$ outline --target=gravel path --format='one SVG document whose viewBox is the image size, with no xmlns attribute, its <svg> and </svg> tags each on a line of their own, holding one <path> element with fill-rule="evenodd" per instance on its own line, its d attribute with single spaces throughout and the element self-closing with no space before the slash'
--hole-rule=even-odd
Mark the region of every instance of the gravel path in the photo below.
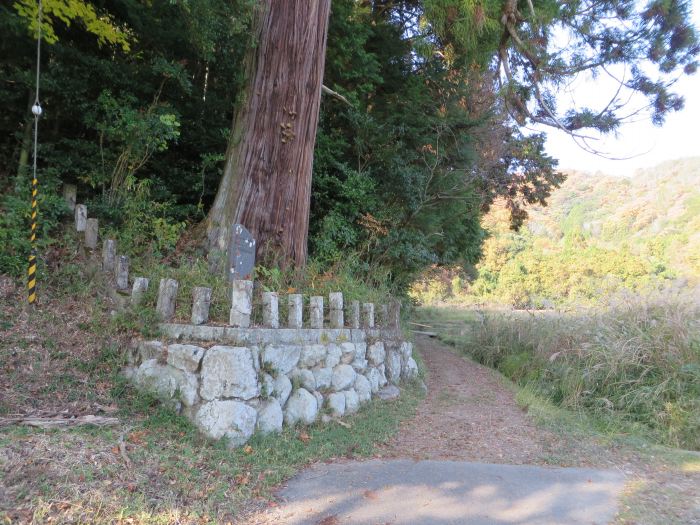
<svg viewBox="0 0 700 525">
<path fill-rule="evenodd" d="M 457 355 L 444 344 L 434 339 L 422 337 L 416 342 L 428 370 L 428 394 L 419 407 L 415 418 L 405 421 L 394 440 L 379 450 L 382 456 L 395 458 L 464 460 L 487 463 L 538 464 L 557 445 L 555 437 L 533 423 L 524 410 L 519 407 L 515 401 L 513 392 L 496 372 Z"/>
</svg>

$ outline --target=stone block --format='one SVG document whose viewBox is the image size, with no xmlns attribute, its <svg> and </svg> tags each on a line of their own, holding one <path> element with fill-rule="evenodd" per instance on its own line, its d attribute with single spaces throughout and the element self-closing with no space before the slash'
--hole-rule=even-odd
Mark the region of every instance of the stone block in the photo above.
<svg viewBox="0 0 700 525">
<path fill-rule="evenodd" d="M 63 184 L 63 198 L 67 205 L 70 210 L 73 211 L 75 210 L 77 199 L 77 189 L 76 185 L 70 184 Z"/>
<path fill-rule="evenodd" d="M 75 221 L 75 227 L 77 232 L 85 232 L 87 225 L 87 220 L 88 214 L 86 205 L 81 204 L 77 204 L 75 207 L 75 211 L 74 215 Z"/>
<path fill-rule="evenodd" d="M 284 412 L 284 420 L 287 425 L 292 426 L 298 423 L 309 425 L 315 421 L 319 409 L 316 397 L 312 393 L 302 388 L 300 388 L 293 392 L 286 404 Z"/>
<path fill-rule="evenodd" d="M 96 249 L 98 241 L 99 231 L 99 223 L 98 219 L 94 218 L 88 218 L 86 222 L 85 235 L 85 245 L 88 249 L 92 250 Z"/>
<path fill-rule="evenodd" d="M 149 283 L 149 279 L 142 277 L 138 277 L 134 279 L 132 287 L 131 300 L 131 304 L 135 306 L 139 305 L 142 301 L 144 296 L 148 289 Z"/>
<path fill-rule="evenodd" d="M 129 286 L 129 257 L 124 255 L 119 255 L 116 260 L 115 271 L 115 285 L 117 290 L 127 290 Z"/>
<path fill-rule="evenodd" d="M 262 296 L 263 308 L 263 326 L 274 329 L 279 328 L 279 300 L 277 292 L 263 292 Z"/>
<path fill-rule="evenodd" d="M 333 369 L 329 367 L 325 367 L 323 368 L 319 368 L 312 371 L 315 381 L 316 389 L 321 390 L 326 390 L 330 388 L 332 380 Z"/>
<path fill-rule="evenodd" d="M 170 401 L 176 399 L 176 392 L 178 395 L 178 399 L 186 406 L 192 406 L 198 402 L 197 387 L 197 379 L 195 375 L 169 366 L 160 364 L 156 359 L 152 359 L 143 362 L 136 372 L 134 379 L 135 384 L 141 389 L 152 393 L 160 399 L 164 401 Z"/>
<path fill-rule="evenodd" d="M 405 364 L 402 368 L 401 375 L 402 380 L 412 380 L 418 378 L 418 367 L 416 362 L 413 357 L 409 357 Z"/>
<path fill-rule="evenodd" d="M 205 353 L 205 349 L 198 346 L 186 344 L 170 344 L 167 349 L 167 356 L 166 360 L 169 365 L 179 369 L 193 373 L 197 371 Z"/>
<path fill-rule="evenodd" d="M 177 280 L 166 278 L 160 280 L 156 307 L 156 311 L 162 320 L 171 320 L 175 313 L 177 293 L 179 286 Z"/>
<path fill-rule="evenodd" d="M 309 315 L 309 321 L 311 329 L 322 329 L 324 322 L 324 301 L 322 296 L 310 296 Z"/>
<path fill-rule="evenodd" d="M 342 417 L 345 413 L 345 394 L 342 392 L 335 392 L 328 395 L 327 400 L 327 405 L 333 415 L 338 417 Z"/>
<path fill-rule="evenodd" d="M 252 309 L 253 282 L 248 280 L 233 280 L 231 283 L 231 307 L 230 311 L 229 324 L 234 327 L 248 328 L 250 325 L 250 320 Z"/>
<path fill-rule="evenodd" d="M 301 294 L 290 294 L 288 297 L 288 328 L 300 329 L 303 325 L 303 299 Z"/>
<path fill-rule="evenodd" d="M 349 320 L 349 324 L 350 328 L 355 329 L 360 329 L 360 302 L 355 300 L 350 303 Z"/>
<path fill-rule="evenodd" d="M 358 357 L 356 357 L 354 361 L 351 364 L 351 365 L 355 371 L 359 373 L 363 373 L 367 370 L 368 366 L 368 361 L 365 359 Z"/>
<path fill-rule="evenodd" d="M 283 423 L 283 412 L 279 402 L 273 398 L 262 402 L 257 410 L 257 428 L 262 434 L 277 433 L 281 432 Z"/>
<path fill-rule="evenodd" d="M 342 351 L 339 345 L 332 343 L 327 346 L 327 352 L 325 360 L 325 366 L 328 367 L 333 368 L 339 364 L 341 360 L 342 356 Z"/>
<path fill-rule="evenodd" d="M 333 292 L 329 294 L 329 314 L 330 326 L 333 328 L 344 328 L 344 301 L 342 292 Z"/>
<path fill-rule="evenodd" d="M 300 345 L 268 345 L 263 349 L 261 357 L 263 362 L 280 374 L 287 374 L 297 366 L 299 362 L 302 348 Z"/>
<path fill-rule="evenodd" d="M 374 394 L 378 392 L 380 387 L 381 374 L 377 368 L 370 368 L 366 371 L 365 376 L 369 383 L 371 388 L 371 392 Z"/>
<path fill-rule="evenodd" d="M 292 384 L 290 379 L 285 375 L 279 375 L 274 381 L 273 395 L 279 402 L 281 406 L 285 406 L 285 404 L 288 400 L 292 390 Z"/>
<path fill-rule="evenodd" d="M 344 390 L 350 387 L 354 384 L 357 375 L 352 366 L 344 364 L 340 364 L 333 369 L 331 384 L 332 389 L 335 391 L 339 391 Z"/>
<path fill-rule="evenodd" d="M 344 342 L 339 345 L 342 353 L 341 358 L 341 363 L 345 364 L 349 364 L 353 362 L 355 358 L 356 352 L 356 348 L 354 343 Z"/>
<path fill-rule="evenodd" d="M 371 384 L 365 376 L 358 374 L 355 381 L 353 388 L 357 393 L 360 404 L 365 404 L 371 400 L 372 393 Z"/>
<path fill-rule="evenodd" d="M 400 380 L 401 374 L 401 355 L 397 349 L 391 349 L 387 352 L 385 361 L 387 380 L 394 384 L 398 384 Z"/>
<path fill-rule="evenodd" d="M 319 344 L 315 344 L 313 345 L 305 345 L 302 347 L 299 365 L 300 367 L 311 368 L 321 363 L 325 359 L 327 352 L 326 346 Z"/>
<path fill-rule="evenodd" d="M 105 272 L 112 272 L 115 270 L 116 262 L 116 241 L 112 239 L 106 239 L 103 241 L 102 258 L 102 270 Z"/>
<path fill-rule="evenodd" d="M 242 446 L 254 434 L 257 418 L 257 411 L 252 407 L 242 402 L 233 400 L 216 400 L 201 404 L 194 417 L 194 423 L 207 436 L 214 439 L 227 438 L 231 446 Z"/>
<path fill-rule="evenodd" d="M 370 365 L 374 366 L 378 366 L 383 363 L 384 363 L 386 355 L 384 343 L 380 341 L 368 345 L 366 356 L 368 360 Z"/>
<path fill-rule="evenodd" d="M 390 400 L 398 398 L 400 394 L 400 390 L 397 386 L 393 385 L 388 385 L 378 391 L 377 396 L 383 400 Z"/>
<path fill-rule="evenodd" d="M 357 412 L 360 406 L 360 402 L 358 394 L 354 389 L 350 389 L 343 392 L 345 399 L 345 410 L 346 414 L 351 414 Z"/>
<path fill-rule="evenodd" d="M 203 399 L 210 400 L 221 398 L 233 397 L 248 400 L 260 395 L 260 389 L 250 349 L 243 347 L 215 346 L 208 350 L 202 360 L 201 371 L 201 381 L 200 394 Z"/>
<path fill-rule="evenodd" d="M 195 325 L 205 324 L 209 319 L 209 314 L 211 302 L 212 290 L 211 288 L 203 287 L 194 287 L 192 291 L 192 302 L 191 322 Z"/>
<path fill-rule="evenodd" d="M 375 324 L 374 305 L 373 303 L 363 303 L 362 308 L 362 327 L 366 329 L 370 329 L 374 328 Z"/>
<path fill-rule="evenodd" d="M 316 390 L 316 383 L 314 375 L 312 371 L 306 368 L 300 369 L 298 368 L 290 372 L 289 376 L 293 383 L 296 382 L 300 386 L 307 390 L 312 391 Z"/>
</svg>

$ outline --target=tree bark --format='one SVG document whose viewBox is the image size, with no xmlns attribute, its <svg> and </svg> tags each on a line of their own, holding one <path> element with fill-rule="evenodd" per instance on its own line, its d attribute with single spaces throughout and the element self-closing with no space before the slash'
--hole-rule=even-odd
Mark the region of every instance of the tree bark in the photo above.
<svg viewBox="0 0 700 525">
<path fill-rule="evenodd" d="M 206 220 L 206 227 L 210 253 L 226 254 L 229 249 L 231 226 L 236 223 L 244 225 L 257 241 L 257 255 L 259 260 L 284 267 L 302 267 L 306 261 L 313 153 L 317 129 L 326 45 L 330 0 L 262 0 L 258 4 L 253 26 L 256 39 L 246 58 L 246 85 L 237 105 L 222 178 L 215 200 Z"/>
</svg>

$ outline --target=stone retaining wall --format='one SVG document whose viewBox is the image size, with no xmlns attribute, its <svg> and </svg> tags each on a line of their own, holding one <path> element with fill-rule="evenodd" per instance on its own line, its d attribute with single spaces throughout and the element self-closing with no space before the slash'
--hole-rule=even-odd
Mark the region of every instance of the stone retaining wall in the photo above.
<svg viewBox="0 0 700 525">
<path fill-rule="evenodd" d="M 279 432 L 283 425 L 306 424 L 354 413 L 374 396 L 389 398 L 399 395 L 398 383 L 416 378 L 418 371 L 410 343 L 401 340 L 397 331 L 350 329 L 275 329 L 163 324 L 161 328 L 167 342 L 145 340 L 132 350 L 127 374 L 139 388 L 152 392 L 174 405 L 206 435 L 213 439 L 227 438 L 231 446 L 241 446 L 257 431 L 264 433 Z"/>
</svg>

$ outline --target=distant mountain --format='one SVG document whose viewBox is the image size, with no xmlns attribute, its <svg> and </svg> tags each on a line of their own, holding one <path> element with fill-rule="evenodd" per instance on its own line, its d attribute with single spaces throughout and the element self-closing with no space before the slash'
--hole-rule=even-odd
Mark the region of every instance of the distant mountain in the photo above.
<svg viewBox="0 0 700 525">
<path fill-rule="evenodd" d="M 567 180 L 552 194 L 548 206 L 529 209 L 530 217 L 520 232 L 509 231 L 508 211 L 496 205 L 484 219 L 484 227 L 492 234 L 484 244 L 482 261 L 477 265 L 478 278 L 469 283 L 458 277 L 442 280 L 442 289 L 433 281 L 431 293 L 471 301 L 491 301 L 522 306 L 548 306 L 570 302 L 593 303 L 621 289 L 638 290 L 686 281 L 700 283 L 700 157 L 666 162 L 652 168 L 637 171 L 633 177 L 623 178 L 580 171 L 569 172 Z M 428 285 L 418 283 L 416 289 L 418 294 L 423 293 Z"/>
<path fill-rule="evenodd" d="M 613 177 L 599 173 L 588 173 L 581 171 L 567 172 L 567 179 L 560 189 L 554 192 L 547 207 L 539 207 L 531 210 L 527 228 L 536 237 L 544 236 L 554 239 L 563 239 L 567 233 L 579 232 L 590 239 L 588 243 L 613 250 L 627 245 L 635 254 L 659 259 L 681 275 L 700 277 L 700 157 L 665 162 L 654 167 L 639 170 L 630 178 Z"/>
</svg>

